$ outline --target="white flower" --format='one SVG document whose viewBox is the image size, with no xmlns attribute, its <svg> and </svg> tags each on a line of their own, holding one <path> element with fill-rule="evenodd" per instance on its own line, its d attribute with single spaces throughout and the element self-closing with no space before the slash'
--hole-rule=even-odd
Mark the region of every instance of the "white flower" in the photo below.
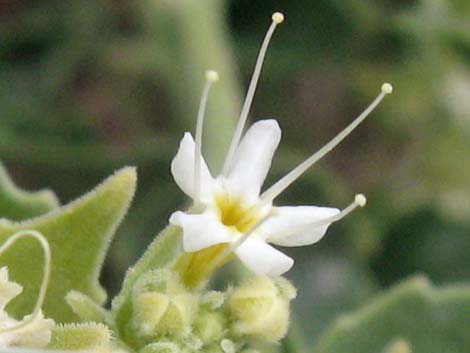
<svg viewBox="0 0 470 353">
<path fill-rule="evenodd" d="M 256 86 L 267 47 L 276 25 L 282 22 L 283 15 L 276 13 L 262 46 L 238 124 L 221 174 L 216 177 L 212 176 L 201 154 L 201 145 L 203 118 L 210 85 L 217 80 L 217 76 L 212 70 L 206 74 L 207 80 L 199 109 L 195 142 L 190 133 L 185 133 L 171 167 L 172 174 L 180 189 L 194 200 L 194 205 L 188 212 L 176 211 L 170 218 L 170 223 L 181 227 L 183 232 L 183 247 L 186 252 L 196 252 L 218 244 L 229 244 L 228 249 L 236 254 L 245 266 L 259 275 L 278 276 L 289 270 L 294 263 L 292 259 L 269 244 L 284 246 L 301 246 L 313 244 L 322 238 L 330 224 L 352 211 L 356 206 L 365 204 L 365 197 L 359 194 L 353 203 L 341 212 L 335 208 L 311 206 L 289 206 L 277 207 L 273 206 L 273 200 L 295 180 L 346 137 L 378 104 L 387 93 L 391 93 L 391 85 L 383 84 L 381 93 L 366 110 L 343 131 L 319 151 L 311 156 L 266 191 L 261 194 L 262 187 L 281 137 L 281 130 L 275 120 L 264 120 L 254 123 L 241 139 L 242 134 Z"/>
<path fill-rule="evenodd" d="M 7 266 L 0 268 L 0 348 L 13 347 L 44 348 L 50 342 L 51 336 L 51 331 L 55 322 L 51 319 L 45 319 L 40 311 L 30 322 L 30 316 L 26 316 L 20 321 L 11 318 L 5 310 L 6 305 L 14 298 L 22 292 L 22 286 L 14 282 L 9 281 Z M 11 327 L 18 327 L 12 331 L 7 329 Z M 22 323 L 27 323 L 23 327 Z"/>
<path fill-rule="evenodd" d="M 273 155 L 280 141 L 281 131 L 275 120 L 265 120 L 253 124 L 246 134 L 236 152 L 233 165 L 227 176 L 212 177 L 203 159 L 201 163 L 201 183 L 200 202 L 203 206 L 203 212 L 192 214 L 178 211 L 171 216 L 170 223 L 183 227 L 183 245 L 186 252 L 194 252 L 216 244 L 235 242 L 272 211 L 272 202 L 264 203 L 260 196 L 261 188 L 270 166 Z M 286 246 L 298 246 L 312 244 L 320 239 L 326 231 L 328 224 L 299 233 L 290 233 L 289 230 L 301 226 L 306 226 L 314 221 L 332 217 L 339 213 L 338 209 L 310 206 L 299 206 L 297 207 L 276 207 L 276 215 L 265 221 L 234 251 L 243 263 L 255 273 L 275 276 L 286 272 L 293 264 L 293 260 L 268 244 L 269 243 Z M 186 133 L 181 142 L 179 150 L 172 164 L 172 173 L 178 185 L 189 197 L 193 198 L 194 152 L 195 144 L 190 134 Z"/>
</svg>

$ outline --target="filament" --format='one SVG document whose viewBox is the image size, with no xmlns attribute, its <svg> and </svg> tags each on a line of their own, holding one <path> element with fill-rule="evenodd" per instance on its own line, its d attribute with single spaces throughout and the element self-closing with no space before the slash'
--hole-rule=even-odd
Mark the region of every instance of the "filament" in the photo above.
<svg viewBox="0 0 470 353">
<path fill-rule="evenodd" d="M 44 302 L 46 293 L 50 278 L 51 264 L 51 258 L 49 242 L 47 240 L 42 234 L 34 230 L 24 230 L 16 233 L 7 239 L 0 247 L 0 255 L 19 239 L 23 237 L 31 237 L 37 240 L 43 249 L 44 255 L 44 264 L 43 277 L 34 309 L 28 318 L 24 319 L 18 324 L 3 328 L 0 328 L 0 333 L 13 331 L 24 327 L 34 321 L 40 313 L 41 308 Z"/>
<path fill-rule="evenodd" d="M 193 197 L 194 205 L 198 206 L 200 202 L 201 184 L 201 170 L 202 148 L 202 136 L 204 121 L 205 111 L 207 104 L 210 89 L 213 83 L 218 80 L 218 72 L 210 70 L 206 72 L 206 82 L 203 91 L 199 107 L 197 118 L 195 137 L 194 166 L 194 176 Z"/>
<path fill-rule="evenodd" d="M 381 92 L 369 106 L 351 123 L 335 137 L 317 152 L 312 155 L 286 175 L 279 180 L 261 195 L 262 202 L 266 204 L 271 202 L 307 170 L 333 149 L 341 142 L 374 110 L 387 94 L 392 93 L 392 87 L 389 83 L 384 83 L 381 88 Z"/>
<path fill-rule="evenodd" d="M 241 138 L 257 86 L 266 53 L 273 34 L 278 24 L 283 23 L 284 17 L 282 13 L 277 12 L 272 15 L 272 22 L 266 34 L 261 47 L 255 66 L 244 103 L 243 104 L 239 119 L 225 160 L 221 174 L 226 175 L 228 174 L 237 148 Z"/>
</svg>

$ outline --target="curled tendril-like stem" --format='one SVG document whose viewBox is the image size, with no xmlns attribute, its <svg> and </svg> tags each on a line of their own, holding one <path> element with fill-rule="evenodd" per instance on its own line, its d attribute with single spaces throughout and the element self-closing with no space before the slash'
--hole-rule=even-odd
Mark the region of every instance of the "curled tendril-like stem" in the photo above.
<svg viewBox="0 0 470 353">
<path fill-rule="evenodd" d="M 40 313 L 40 311 L 44 302 L 46 293 L 50 278 L 51 264 L 50 244 L 47 240 L 40 232 L 33 230 L 23 230 L 14 234 L 5 241 L 0 247 L 0 255 L 5 251 L 19 239 L 26 237 L 31 237 L 37 240 L 43 249 L 44 255 L 44 266 L 43 277 L 34 309 L 28 318 L 24 318 L 19 324 L 14 325 L 0 329 L 0 333 L 9 332 L 25 327 L 36 319 Z"/>
</svg>

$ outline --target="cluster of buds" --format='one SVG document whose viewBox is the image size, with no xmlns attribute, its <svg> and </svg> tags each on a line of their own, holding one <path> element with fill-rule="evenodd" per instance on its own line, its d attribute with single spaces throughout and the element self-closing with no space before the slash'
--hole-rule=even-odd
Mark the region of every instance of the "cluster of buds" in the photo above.
<svg viewBox="0 0 470 353">
<path fill-rule="evenodd" d="M 289 321 L 289 304 L 296 294 L 294 287 L 284 278 L 254 277 L 239 286 L 229 288 L 223 292 L 207 290 L 191 291 L 183 286 L 177 273 L 167 270 L 154 270 L 145 274 L 135 283 L 132 293 L 132 319 L 126 330 L 126 344 L 138 351 L 147 353 L 182 352 L 210 352 L 233 353 L 245 351 L 253 341 L 277 342 L 286 335 Z"/>
</svg>

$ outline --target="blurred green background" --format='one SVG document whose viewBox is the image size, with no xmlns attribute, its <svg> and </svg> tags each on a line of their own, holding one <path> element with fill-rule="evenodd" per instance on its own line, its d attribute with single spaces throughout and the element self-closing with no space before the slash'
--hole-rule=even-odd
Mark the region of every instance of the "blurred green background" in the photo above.
<svg viewBox="0 0 470 353">
<path fill-rule="evenodd" d="M 383 289 L 415 273 L 426 274 L 435 284 L 470 282 L 470 2 L 466 0 L 394 0 L 366 1 L 348 0 L 288 1 L 154 0 L 36 1 L 0 0 L 0 157 L 18 184 L 27 189 L 52 188 L 64 203 L 78 197 L 122 165 L 137 165 L 139 174 L 139 189 L 127 219 L 120 227 L 110 251 L 102 280 L 111 295 L 117 291 L 124 273 L 163 226 L 171 213 L 187 201 L 170 177 L 169 164 L 184 131 L 193 131 L 206 68 L 218 70 L 221 77 L 210 98 L 203 150 L 215 173 L 223 158 L 259 48 L 273 11 L 282 10 L 287 18 L 274 35 L 251 113 L 253 119 L 275 117 L 283 129 L 283 139 L 267 183 L 274 181 L 330 139 L 368 105 L 378 92 L 383 81 L 393 82 L 395 90 L 357 131 L 279 198 L 278 204 L 312 204 L 345 207 L 358 191 L 368 195 L 368 206 L 331 227 L 325 239 L 315 246 L 285 250 L 296 259 L 297 264 L 287 275 L 301 289 L 295 303 L 295 324 L 313 341 L 338 314 L 358 307 Z"/>
</svg>

